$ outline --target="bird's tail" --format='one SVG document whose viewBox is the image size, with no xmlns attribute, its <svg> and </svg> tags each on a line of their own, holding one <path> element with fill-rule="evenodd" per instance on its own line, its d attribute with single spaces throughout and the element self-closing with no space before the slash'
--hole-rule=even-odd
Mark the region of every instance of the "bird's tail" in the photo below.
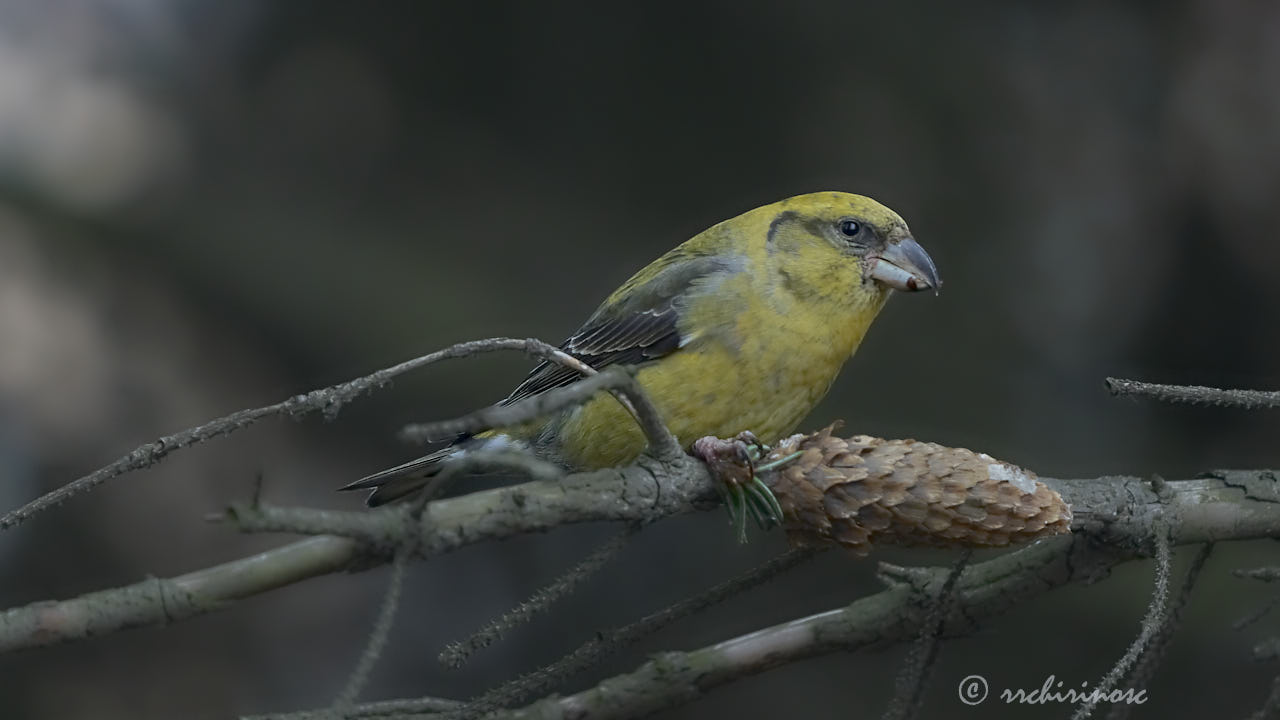
<svg viewBox="0 0 1280 720">
<path fill-rule="evenodd" d="M 397 466 L 370 475 L 340 488 L 341 491 L 373 489 L 372 493 L 366 498 L 366 504 L 370 507 L 375 507 L 395 501 L 410 495 L 422 488 L 434 476 L 440 471 L 442 461 L 458 452 L 457 446 L 449 446 L 438 451 Z"/>
</svg>

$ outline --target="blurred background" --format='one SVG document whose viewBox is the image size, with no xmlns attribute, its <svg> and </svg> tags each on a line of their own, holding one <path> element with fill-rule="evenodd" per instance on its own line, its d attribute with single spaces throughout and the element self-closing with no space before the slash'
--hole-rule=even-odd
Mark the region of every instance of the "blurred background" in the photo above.
<svg viewBox="0 0 1280 720">
<path fill-rule="evenodd" d="M 619 283 L 658 254 L 715 222 L 789 195 L 828 188 L 868 193 L 902 213 L 942 270 L 943 294 L 895 298 L 805 431 L 842 417 L 848 430 L 967 446 L 1057 477 L 1160 473 L 1174 479 L 1215 468 L 1280 465 L 1280 416 L 1260 412 L 1165 406 L 1108 397 L 1103 377 L 1280 389 L 1280 242 L 1280 4 L 1201 1 L 1158 3 L 877 2 L 568 4 L 197 0 L 5 0 L 0 3 L 0 508 L 8 510 L 165 433 L 356 376 L 464 339 L 501 335 L 563 339 Z M 181 453 L 0 535 L 0 602 L 4 608 L 192 570 L 289 540 L 240 536 L 201 517 L 247 495 L 260 472 L 270 502 L 357 509 L 362 498 L 332 492 L 339 484 L 415 455 L 393 437 L 403 423 L 453 416 L 503 397 L 530 366 L 525 358 L 489 356 L 430 368 L 347 406 L 336 420 L 273 421 Z M 324 706 L 339 692 L 364 643 L 388 577 L 386 569 L 309 581 L 188 622 L 0 657 L 0 704 L 6 717 L 219 717 Z M 600 629 L 644 615 L 783 550 L 780 532 L 737 545 L 721 513 L 659 523 L 565 605 L 455 672 L 439 668 L 435 654 L 573 564 L 613 529 L 583 526 L 468 550 L 412 567 L 394 637 L 364 697 L 469 696 L 557 657 Z M 975 672 L 999 687 L 1039 687 L 1045 677 L 1094 684 L 1135 636 L 1151 590 L 1151 565 L 1138 563 L 1095 586 L 1061 589 L 943 648 L 924 717 L 1063 717 L 1065 707 L 961 706 L 955 683 Z M 1267 590 L 1229 576 L 1230 568 L 1276 560 L 1273 542 L 1219 548 L 1192 600 L 1183 630 L 1139 717 L 1241 716 L 1262 704 L 1276 668 L 1250 661 L 1251 645 L 1280 628 L 1272 618 L 1237 633 L 1230 623 L 1266 602 Z M 875 593 L 874 561 L 949 562 L 949 556 L 887 551 L 862 561 L 836 553 L 649 640 L 563 688 L 567 692 L 636 666 L 650 651 L 691 648 Z M 666 717 L 877 717 L 888 703 L 904 648 L 813 659 L 736 684 Z"/>
</svg>

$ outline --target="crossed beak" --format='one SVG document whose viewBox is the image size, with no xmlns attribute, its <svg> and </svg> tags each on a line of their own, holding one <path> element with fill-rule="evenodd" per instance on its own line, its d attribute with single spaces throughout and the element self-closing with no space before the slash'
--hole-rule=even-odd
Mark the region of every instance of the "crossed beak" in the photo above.
<svg viewBox="0 0 1280 720">
<path fill-rule="evenodd" d="M 870 277 L 886 286 L 901 291 L 939 290 L 942 284 L 933 261 L 921 246 L 912 238 L 908 236 L 897 242 L 890 242 L 882 252 L 870 257 L 871 265 Z"/>
</svg>

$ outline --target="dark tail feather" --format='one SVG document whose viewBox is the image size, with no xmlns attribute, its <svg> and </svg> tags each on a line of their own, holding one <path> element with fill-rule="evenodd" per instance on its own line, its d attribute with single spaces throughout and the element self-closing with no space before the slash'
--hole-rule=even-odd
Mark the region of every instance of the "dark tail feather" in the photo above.
<svg viewBox="0 0 1280 720">
<path fill-rule="evenodd" d="M 442 460 L 456 452 L 456 448 L 449 447 L 403 464 L 370 475 L 340 488 L 341 491 L 375 489 L 366 499 L 366 504 L 370 507 L 376 507 L 408 496 L 420 489 L 440 470 L 439 465 Z"/>
</svg>

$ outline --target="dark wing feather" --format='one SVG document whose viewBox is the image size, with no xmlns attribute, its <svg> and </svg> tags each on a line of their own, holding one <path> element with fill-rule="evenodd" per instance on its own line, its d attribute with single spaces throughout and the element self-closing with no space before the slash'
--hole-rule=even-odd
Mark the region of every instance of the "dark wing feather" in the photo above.
<svg viewBox="0 0 1280 720">
<path fill-rule="evenodd" d="M 560 346 L 562 350 L 597 370 L 615 364 L 633 365 L 656 360 L 677 350 L 683 341 L 679 324 L 684 299 L 693 285 L 728 267 L 726 259 L 711 255 L 692 255 L 684 248 L 678 248 L 654 263 L 649 272 L 638 275 L 621 288 L 576 332 Z M 545 361 L 535 367 L 521 384 L 501 404 L 510 404 L 552 389 L 568 385 L 581 377 L 580 373 L 557 363 Z"/>
<path fill-rule="evenodd" d="M 562 350 L 597 370 L 613 364 L 638 364 L 665 356 L 679 347 L 678 312 L 675 306 L 670 306 L 627 318 L 615 324 L 588 326 L 561 345 Z M 553 362 L 544 361 L 533 369 L 527 378 L 501 404 L 510 404 L 552 389 L 567 386 L 582 376 L 578 371 Z"/>
<path fill-rule="evenodd" d="M 638 364 L 654 360 L 676 351 L 681 346 L 680 314 L 690 290 L 700 283 L 711 282 L 710 277 L 734 268 L 735 259 L 693 252 L 682 246 L 665 255 L 626 283 L 598 309 L 579 331 L 562 344 L 561 349 L 594 368 L 600 369 L 613 364 Z M 377 488 L 365 501 L 372 507 L 405 497 L 417 491 L 468 436 L 459 437 L 452 446 L 426 456 L 364 478 L 341 489 L 347 490 Z M 502 404 L 508 404 L 573 382 L 580 377 L 578 372 L 555 363 L 541 362 Z"/>
</svg>

